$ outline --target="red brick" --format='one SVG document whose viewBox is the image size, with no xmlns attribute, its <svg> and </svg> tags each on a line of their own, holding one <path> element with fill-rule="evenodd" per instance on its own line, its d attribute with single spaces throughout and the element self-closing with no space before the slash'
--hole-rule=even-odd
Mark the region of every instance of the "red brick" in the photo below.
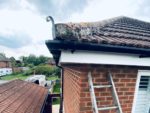
<svg viewBox="0 0 150 113">
<path fill-rule="evenodd" d="M 91 111 L 92 107 L 91 100 L 88 83 L 88 79 L 87 72 L 90 70 L 92 70 L 93 83 L 97 85 L 108 85 L 107 77 L 108 73 L 108 71 L 112 71 L 113 78 L 117 91 L 119 98 L 123 111 L 123 113 L 131 113 L 132 106 L 134 95 L 136 81 L 137 77 L 137 73 L 138 67 L 119 66 L 103 65 L 82 65 L 77 64 L 75 65 L 67 65 L 67 68 L 64 69 L 64 103 L 65 113 L 94 113 Z M 101 89 L 96 89 L 95 91 L 96 93 L 96 97 L 98 106 L 113 104 L 112 93 L 110 88 L 103 88 Z M 116 113 L 116 110 L 110 110 L 108 111 L 104 111 L 98 113 Z"/>
</svg>

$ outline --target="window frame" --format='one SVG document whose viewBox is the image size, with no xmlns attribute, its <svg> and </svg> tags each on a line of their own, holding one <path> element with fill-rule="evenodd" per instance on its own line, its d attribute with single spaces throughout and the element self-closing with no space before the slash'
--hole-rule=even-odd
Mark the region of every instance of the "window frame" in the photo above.
<svg viewBox="0 0 150 113">
<path fill-rule="evenodd" d="M 137 76 L 136 85 L 135 89 L 133 102 L 132 109 L 132 113 L 135 113 L 135 108 L 137 100 L 137 97 L 139 89 L 140 82 L 141 76 L 149 76 L 150 78 L 150 70 L 138 70 Z"/>
</svg>

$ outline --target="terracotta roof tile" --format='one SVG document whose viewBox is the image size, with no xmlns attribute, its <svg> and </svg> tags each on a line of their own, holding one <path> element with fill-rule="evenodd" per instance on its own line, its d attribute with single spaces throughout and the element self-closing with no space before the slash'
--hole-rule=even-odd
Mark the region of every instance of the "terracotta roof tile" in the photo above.
<svg viewBox="0 0 150 113">
<path fill-rule="evenodd" d="M 84 42 L 94 43 L 101 44 L 106 44 L 132 47 L 143 48 L 150 48 L 150 23 L 126 17 L 119 17 L 115 18 L 102 21 L 97 22 L 85 23 L 72 23 L 60 24 L 56 24 L 56 39 L 59 40 L 73 41 Z"/>
<path fill-rule="evenodd" d="M 46 96 L 48 92 L 48 90 L 43 87 L 37 85 L 32 83 L 27 82 L 20 80 L 14 80 L 7 83 L 0 85 L 0 113 L 40 113 L 41 110 L 44 102 L 46 98 Z"/>
</svg>

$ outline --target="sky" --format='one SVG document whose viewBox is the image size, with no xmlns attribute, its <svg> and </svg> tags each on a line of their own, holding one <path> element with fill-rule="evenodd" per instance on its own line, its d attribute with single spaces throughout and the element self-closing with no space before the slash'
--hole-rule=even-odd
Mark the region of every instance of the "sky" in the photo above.
<svg viewBox="0 0 150 113">
<path fill-rule="evenodd" d="M 46 40 L 52 40 L 51 23 L 46 22 L 46 17 L 50 15 L 55 19 L 55 23 L 72 22 L 87 22 L 98 21 L 114 17 L 121 16 L 126 16 L 150 22 L 150 0 L 0 0 L 0 53 L 5 53 L 7 57 L 14 56 L 17 60 L 21 56 L 26 56 L 30 54 L 34 54 L 38 56 L 43 55 L 51 57 L 51 55 L 46 46 L 45 43 Z"/>
</svg>

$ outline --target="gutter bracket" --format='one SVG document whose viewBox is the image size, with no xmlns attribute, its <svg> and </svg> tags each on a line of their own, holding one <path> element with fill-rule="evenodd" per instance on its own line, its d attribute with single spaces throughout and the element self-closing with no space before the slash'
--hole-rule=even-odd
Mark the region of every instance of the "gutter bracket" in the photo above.
<svg viewBox="0 0 150 113">
<path fill-rule="evenodd" d="M 75 51 L 75 49 L 72 49 L 71 51 L 72 55 Z"/>
</svg>

